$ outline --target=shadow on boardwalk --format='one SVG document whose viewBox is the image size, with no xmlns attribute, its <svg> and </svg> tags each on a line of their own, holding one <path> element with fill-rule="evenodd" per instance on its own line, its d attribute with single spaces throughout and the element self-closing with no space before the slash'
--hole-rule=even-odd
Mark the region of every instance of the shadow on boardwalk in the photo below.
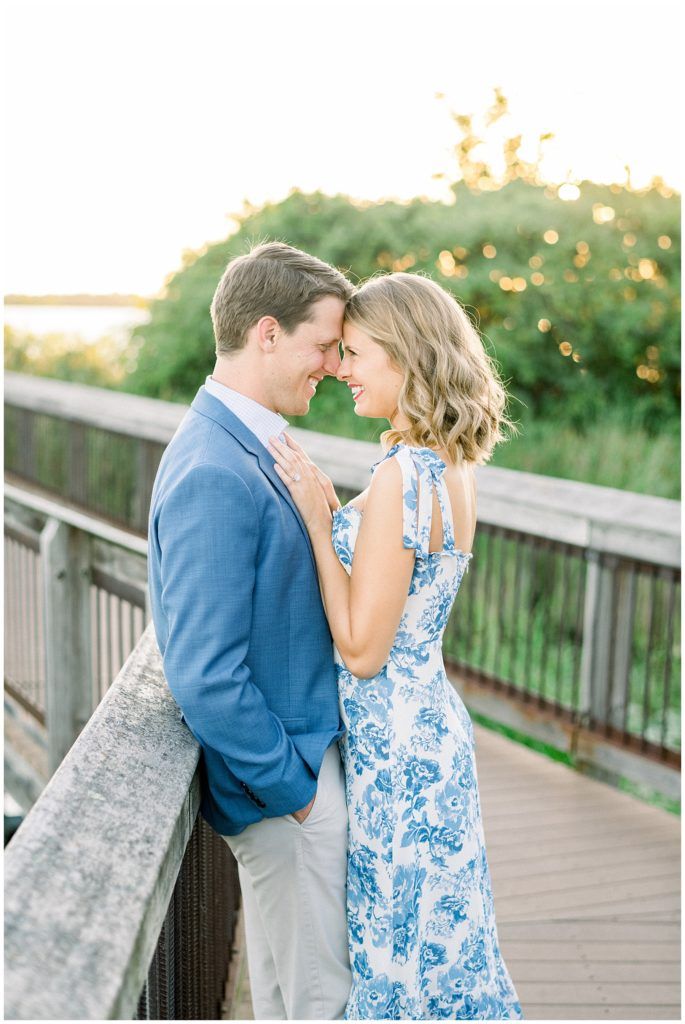
<svg viewBox="0 0 685 1024">
<path fill-rule="evenodd" d="M 620 1019 L 680 1019 L 680 821 L 676 817 L 578 773 L 500 735 L 476 726 L 477 767 L 501 948 L 528 1019 Z M 253 1019 L 243 940 L 239 930 L 225 1019 Z"/>
</svg>

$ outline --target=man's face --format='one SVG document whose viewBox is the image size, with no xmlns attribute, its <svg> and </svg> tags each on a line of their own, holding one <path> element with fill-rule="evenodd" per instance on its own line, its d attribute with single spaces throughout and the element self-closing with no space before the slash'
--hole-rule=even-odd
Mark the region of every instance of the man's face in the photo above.
<svg viewBox="0 0 685 1024">
<path fill-rule="evenodd" d="M 271 370 L 270 389 L 274 409 L 286 417 L 306 414 L 318 384 L 324 376 L 335 376 L 340 365 L 339 343 L 341 338 L 344 307 L 344 301 L 334 296 L 328 296 L 316 301 L 311 309 L 309 320 L 299 325 L 291 334 L 281 333 Z"/>
</svg>

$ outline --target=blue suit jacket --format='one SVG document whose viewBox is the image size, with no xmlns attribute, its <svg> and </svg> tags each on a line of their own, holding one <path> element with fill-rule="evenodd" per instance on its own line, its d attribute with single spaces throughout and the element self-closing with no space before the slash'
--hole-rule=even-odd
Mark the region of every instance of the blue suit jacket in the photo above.
<svg viewBox="0 0 685 1024">
<path fill-rule="evenodd" d="M 322 606 L 314 559 L 306 529 L 288 492 L 273 469 L 273 459 L 251 431 L 220 402 L 201 388 L 162 458 L 153 490 L 149 526 L 149 581 L 153 619 L 169 688 L 203 751 L 203 815 L 220 834 L 236 834 L 255 821 L 294 812 L 312 800 L 325 749 L 344 731 L 339 715 L 331 636 Z"/>
</svg>

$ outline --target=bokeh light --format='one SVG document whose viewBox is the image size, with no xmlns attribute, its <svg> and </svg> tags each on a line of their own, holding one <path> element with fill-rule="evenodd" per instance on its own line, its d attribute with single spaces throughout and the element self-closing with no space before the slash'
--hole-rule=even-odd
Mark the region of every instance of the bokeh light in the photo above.
<svg viewBox="0 0 685 1024">
<path fill-rule="evenodd" d="M 577 185 L 570 183 L 564 183 L 559 187 L 558 194 L 559 198 L 564 201 L 575 201 L 580 198 L 581 192 Z"/>
<path fill-rule="evenodd" d="M 593 219 L 596 224 L 605 224 L 611 222 L 615 216 L 615 210 L 610 206 L 599 203 L 595 203 L 593 206 Z"/>
</svg>

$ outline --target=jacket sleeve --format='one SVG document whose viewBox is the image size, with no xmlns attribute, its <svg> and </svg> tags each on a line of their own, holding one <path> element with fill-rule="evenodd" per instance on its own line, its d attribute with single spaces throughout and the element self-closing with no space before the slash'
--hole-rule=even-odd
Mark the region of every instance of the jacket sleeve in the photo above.
<svg viewBox="0 0 685 1024">
<path fill-rule="evenodd" d="M 316 778 L 294 747 L 279 718 L 270 711 L 245 662 L 250 637 L 259 530 L 259 520 L 252 495 L 243 480 L 229 469 L 203 463 L 193 468 L 166 497 L 158 515 L 157 533 L 161 556 L 161 599 L 169 630 L 164 653 L 164 670 L 169 687 L 196 739 L 222 754 L 227 766 L 267 818 L 294 812 L 309 803 L 316 790 Z"/>
</svg>

